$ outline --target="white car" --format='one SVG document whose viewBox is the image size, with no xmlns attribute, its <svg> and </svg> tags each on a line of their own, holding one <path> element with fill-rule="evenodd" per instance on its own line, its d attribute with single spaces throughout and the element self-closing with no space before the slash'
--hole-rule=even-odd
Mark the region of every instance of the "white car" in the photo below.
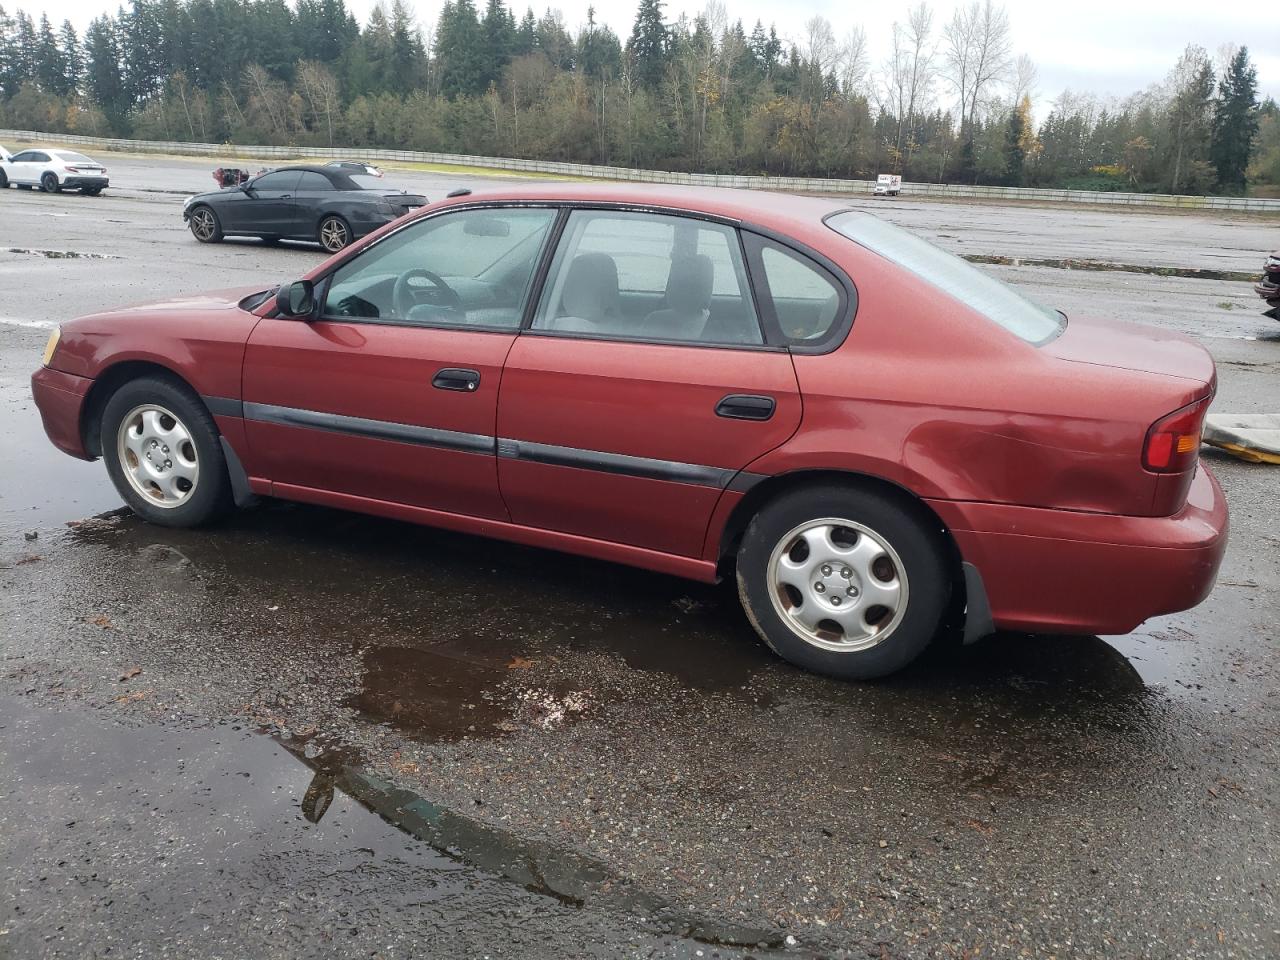
<svg viewBox="0 0 1280 960">
<path fill-rule="evenodd" d="M 12 156 L 0 146 L 0 188 L 7 188 L 11 183 L 23 189 L 38 188 L 53 194 L 65 189 L 77 189 L 85 195 L 97 195 L 109 185 L 105 167 L 82 154 L 58 148 L 42 147 L 24 150 Z"/>
</svg>

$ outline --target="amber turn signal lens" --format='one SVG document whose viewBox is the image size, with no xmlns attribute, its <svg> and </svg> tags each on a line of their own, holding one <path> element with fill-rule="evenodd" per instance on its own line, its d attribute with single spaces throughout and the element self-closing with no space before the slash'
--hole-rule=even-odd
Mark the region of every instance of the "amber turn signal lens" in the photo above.
<svg viewBox="0 0 1280 960">
<path fill-rule="evenodd" d="M 51 333 L 43 352 L 42 363 L 45 367 L 49 365 L 57 348 L 60 338 L 60 328 L 55 327 Z"/>
</svg>

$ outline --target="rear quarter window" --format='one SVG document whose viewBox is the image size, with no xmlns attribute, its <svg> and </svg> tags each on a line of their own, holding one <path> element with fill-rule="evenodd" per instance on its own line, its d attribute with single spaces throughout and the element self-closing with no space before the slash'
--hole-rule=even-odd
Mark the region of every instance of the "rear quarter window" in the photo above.
<svg viewBox="0 0 1280 960">
<path fill-rule="evenodd" d="M 828 217 L 825 222 L 832 229 L 854 242 L 902 267 L 983 315 L 1014 335 L 1038 346 L 1053 339 L 1065 328 L 1065 317 L 1057 311 L 1038 303 L 960 258 L 909 232 L 869 214 L 847 211 Z"/>
</svg>

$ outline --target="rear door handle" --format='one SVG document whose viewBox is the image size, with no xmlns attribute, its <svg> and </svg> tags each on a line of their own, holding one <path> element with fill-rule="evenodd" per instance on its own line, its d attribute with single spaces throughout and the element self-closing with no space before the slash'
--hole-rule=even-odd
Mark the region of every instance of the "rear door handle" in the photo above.
<svg viewBox="0 0 1280 960">
<path fill-rule="evenodd" d="M 764 421 L 771 418 L 777 405 L 772 397 L 753 395 L 727 395 L 720 400 L 715 409 L 715 415 L 726 418 L 759 421 Z"/>
<path fill-rule="evenodd" d="M 467 392 L 474 392 L 479 386 L 481 379 L 480 373 L 474 370 L 462 368 L 443 368 L 434 375 L 432 382 L 432 386 L 439 389 Z"/>
</svg>

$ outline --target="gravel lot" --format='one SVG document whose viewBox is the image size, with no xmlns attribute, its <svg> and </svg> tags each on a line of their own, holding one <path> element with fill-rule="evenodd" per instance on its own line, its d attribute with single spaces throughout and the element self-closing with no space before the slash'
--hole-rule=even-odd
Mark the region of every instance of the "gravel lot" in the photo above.
<svg viewBox="0 0 1280 960">
<path fill-rule="evenodd" d="M 123 512 L 101 466 L 62 457 L 43 438 L 27 383 L 50 325 L 100 306 L 299 276 L 322 258 L 307 245 L 196 244 L 180 221 L 181 194 L 205 189 L 213 162 L 107 157 L 114 186 L 102 198 L 0 192 L 0 738 L 0 958 L 398 956 L 1272 957 L 1280 955 L 1278 798 L 1280 794 L 1280 471 L 1207 454 L 1232 503 L 1232 539 L 1216 592 L 1197 610 L 1151 621 L 1127 638 L 997 636 L 878 684 L 848 685 L 801 673 L 772 658 L 755 640 L 730 591 L 554 554 L 310 507 L 269 502 L 210 532 L 150 528 Z M 1275 220 L 918 201 L 852 200 L 960 252 L 987 257 L 1109 261 L 1140 267 L 1252 272 L 1275 243 Z M 1201 338 L 1220 363 L 1217 412 L 1280 412 L 1280 325 L 1261 316 L 1248 283 L 1152 273 L 1007 265 L 987 268 L 1066 311 L 1175 328 Z M 478 180 L 388 170 L 387 181 L 435 196 Z"/>
</svg>

